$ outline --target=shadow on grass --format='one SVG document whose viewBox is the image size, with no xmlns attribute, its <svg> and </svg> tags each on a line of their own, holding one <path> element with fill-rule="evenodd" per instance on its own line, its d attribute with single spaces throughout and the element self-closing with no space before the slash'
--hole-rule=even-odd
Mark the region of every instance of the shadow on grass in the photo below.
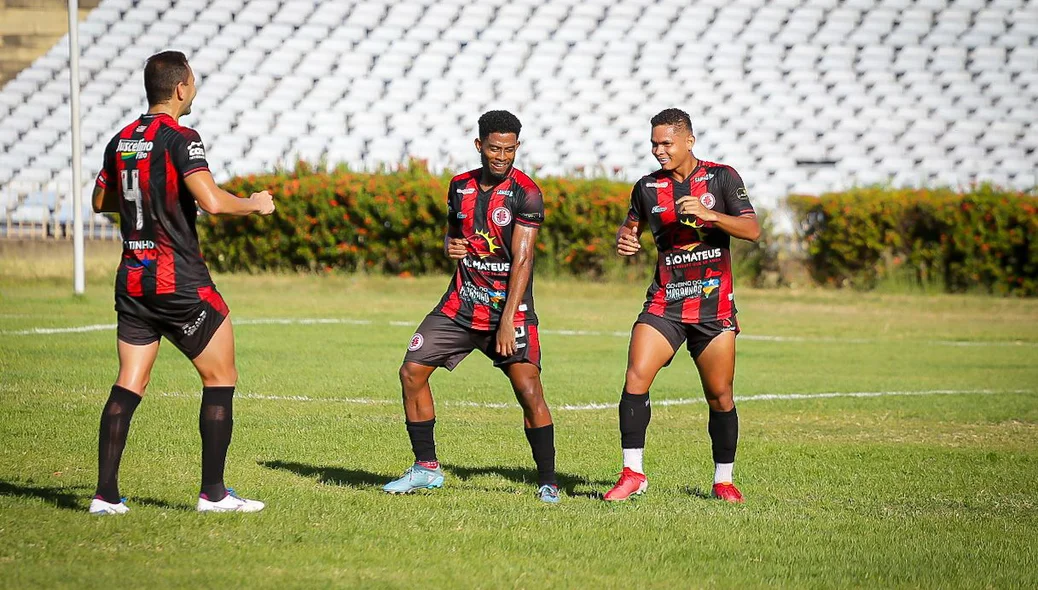
<svg viewBox="0 0 1038 590">
<path fill-rule="evenodd" d="M 313 465 L 295 462 L 275 460 L 271 461 L 257 461 L 259 465 L 268 469 L 288 471 L 304 477 L 315 478 L 319 483 L 362 488 L 367 487 L 376 487 L 380 488 L 392 478 L 384 474 L 380 474 L 367 471 L 348 469 L 340 467 Z"/>
<path fill-rule="evenodd" d="M 67 486 L 63 487 L 43 486 L 37 486 L 0 481 L 0 496 L 39 499 L 63 509 L 70 510 L 86 510 L 88 497 L 85 493 L 76 492 L 72 490 L 86 490 L 87 486 Z"/>
<path fill-rule="evenodd" d="M 502 477 L 516 483 L 534 485 L 537 480 L 537 474 L 535 470 L 516 467 L 495 466 L 485 467 L 469 467 L 450 464 L 441 465 L 461 480 L 465 480 L 475 477 L 487 475 Z M 598 489 L 607 489 L 615 482 L 602 480 L 592 480 L 586 477 L 560 472 L 556 473 L 560 489 L 570 496 L 592 498 L 600 498 L 603 492 Z M 577 490 L 578 486 L 586 488 L 593 488 L 593 490 Z"/>
<path fill-rule="evenodd" d="M 127 505 L 135 505 L 146 506 L 168 510 L 183 511 L 195 511 L 195 506 L 181 503 L 172 503 L 164 500 L 148 497 L 130 497 L 127 501 Z"/>
</svg>

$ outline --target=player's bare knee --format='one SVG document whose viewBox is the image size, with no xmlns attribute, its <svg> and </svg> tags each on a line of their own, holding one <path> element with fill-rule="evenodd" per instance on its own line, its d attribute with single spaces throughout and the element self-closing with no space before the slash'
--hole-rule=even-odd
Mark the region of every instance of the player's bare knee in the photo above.
<svg viewBox="0 0 1038 590">
<path fill-rule="evenodd" d="M 625 390 L 631 393 L 636 393 L 648 390 L 648 386 L 652 379 L 652 376 L 648 375 L 647 372 L 637 367 L 629 367 L 625 376 Z"/>
<path fill-rule="evenodd" d="M 514 392 L 518 402 L 524 407 L 529 408 L 538 408 L 544 405 L 543 391 L 539 383 L 524 383 L 514 387 Z"/>
<path fill-rule="evenodd" d="M 399 375 L 404 395 L 406 396 L 420 388 L 424 383 L 425 379 L 421 373 L 415 369 L 415 367 L 408 363 L 405 363 L 400 366 Z"/>
</svg>

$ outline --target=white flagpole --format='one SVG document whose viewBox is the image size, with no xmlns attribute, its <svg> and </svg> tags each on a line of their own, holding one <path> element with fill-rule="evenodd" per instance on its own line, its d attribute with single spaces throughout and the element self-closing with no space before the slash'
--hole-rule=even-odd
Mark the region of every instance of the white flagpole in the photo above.
<svg viewBox="0 0 1038 590">
<path fill-rule="evenodd" d="M 80 126 L 80 98 L 78 24 L 78 0 L 68 0 L 69 38 L 70 76 L 70 94 L 72 163 L 73 234 L 74 293 L 78 295 L 85 293 L 84 244 L 84 231 L 82 181 L 82 148 Z"/>
</svg>

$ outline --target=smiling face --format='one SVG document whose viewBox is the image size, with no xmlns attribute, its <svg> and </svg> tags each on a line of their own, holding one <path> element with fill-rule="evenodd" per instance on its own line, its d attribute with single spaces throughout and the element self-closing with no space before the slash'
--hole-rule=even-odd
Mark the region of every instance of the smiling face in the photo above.
<svg viewBox="0 0 1038 590">
<path fill-rule="evenodd" d="M 695 138 L 688 129 L 683 126 L 671 125 L 660 125 L 652 127 L 651 135 L 652 153 L 664 171 L 671 172 L 680 168 L 692 161 L 692 148 L 695 142 Z"/>
<path fill-rule="evenodd" d="M 492 132 L 484 139 L 476 139 L 475 144 L 481 155 L 481 164 L 491 178 L 497 181 L 503 180 L 509 174 L 515 159 L 517 150 L 520 144 L 515 133 L 504 133 Z"/>
</svg>

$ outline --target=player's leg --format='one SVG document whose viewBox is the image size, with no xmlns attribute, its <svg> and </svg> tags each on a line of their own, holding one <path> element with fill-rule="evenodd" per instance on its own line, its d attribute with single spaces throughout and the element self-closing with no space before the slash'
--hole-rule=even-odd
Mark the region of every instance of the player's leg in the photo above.
<svg viewBox="0 0 1038 590">
<path fill-rule="evenodd" d="M 539 367 L 531 362 L 515 362 L 502 366 L 503 370 L 510 380 L 515 395 L 523 411 L 524 417 L 524 431 L 530 447 L 537 471 L 538 496 L 545 502 L 556 503 L 559 499 L 555 462 L 556 452 L 554 438 L 554 427 L 552 417 L 544 396 Z"/>
<path fill-rule="evenodd" d="M 693 356 L 702 382 L 704 393 L 709 409 L 708 431 L 711 439 L 713 460 L 715 464 L 715 470 L 713 492 L 715 496 L 734 502 L 742 502 L 742 495 L 733 484 L 733 471 L 739 432 L 739 420 L 733 397 L 733 388 L 736 352 L 736 330 L 719 332 L 697 355 L 693 349 Z"/>
<path fill-rule="evenodd" d="M 226 487 L 224 478 L 227 453 L 232 440 L 233 424 L 233 400 L 238 376 L 236 365 L 233 326 L 230 317 L 224 317 L 201 352 L 191 359 L 202 381 L 203 386 L 199 417 L 199 431 L 202 443 L 201 483 L 197 510 L 205 512 L 255 512 L 265 508 L 262 502 L 242 498 Z"/>
<path fill-rule="evenodd" d="M 632 330 L 624 387 L 618 409 L 624 468 L 617 484 L 603 496 L 608 501 L 626 500 L 630 495 L 643 493 L 647 487 L 647 480 L 644 474 L 643 460 L 646 432 L 651 419 L 651 410 L 649 391 L 657 373 L 669 363 L 685 335 L 671 322 L 643 314 Z"/>
<path fill-rule="evenodd" d="M 443 366 L 451 370 L 473 349 L 467 331 L 442 314 L 434 312 L 427 315 L 412 337 L 399 372 L 406 428 L 415 459 L 413 464 L 405 470 L 401 477 L 386 484 L 382 490 L 394 494 L 409 493 L 418 489 L 430 489 L 442 487 L 444 478 L 436 453 L 434 432 L 435 428 L 435 406 L 429 382 L 430 377 L 437 367 Z"/>
<path fill-rule="evenodd" d="M 136 342 L 143 342 L 153 338 L 149 344 L 132 344 L 121 339 L 117 341 L 119 361 L 119 374 L 101 414 L 98 443 L 98 473 L 97 486 L 89 510 L 93 514 L 120 514 L 129 511 L 121 498 L 118 483 L 119 469 L 133 415 L 146 389 L 159 347 L 159 335 L 154 331 L 141 332 L 142 323 L 129 321 L 124 317 L 120 317 L 120 333 L 127 337 L 128 322 L 131 324 L 128 338 Z"/>
</svg>

